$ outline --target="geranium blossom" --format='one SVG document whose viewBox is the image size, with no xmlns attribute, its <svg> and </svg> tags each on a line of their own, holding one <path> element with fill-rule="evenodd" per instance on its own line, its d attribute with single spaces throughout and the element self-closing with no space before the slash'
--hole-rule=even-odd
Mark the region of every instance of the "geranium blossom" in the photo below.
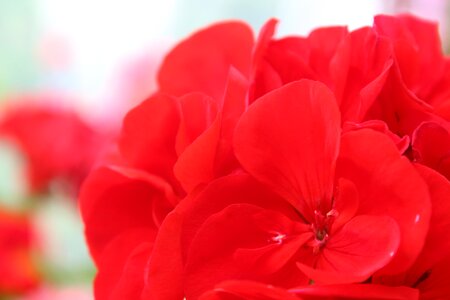
<svg viewBox="0 0 450 300">
<path fill-rule="evenodd" d="M 0 119 L 0 138 L 9 140 L 17 146 L 24 156 L 27 166 L 28 184 L 32 193 L 39 193 L 47 190 L 52 182 L 57 181 L 63 182 L 70 192 L 76 192 L 81 182 L 87 175 L 95 162 L 103 152 L 108 141 L 108 137 L 101 131 L 88 124 L 74 111 L 55 106 L 44 97 L 35 96 L 28 99 L 34 101 L 26 106 L 22 103 L 2 112 Z M 37 104 L 36 97 L 43 103 Z"/>
<path fill-rule="evenodd" d="M 0 206 L 0 296 L 23 294 L 37 287 L 40 282 L 41 277 L 38 271 L 37 263 L 33 259 L 33 245 L 35 240 L 30 221 L 27 215 L 15 213 L 8 210 Z"/>
<path fill-rule="evenodd" d="M 443 284 L 450 251 L 448 239 L 450 205 L 448 116 L 448 58 L 442 53 L 435 25 L 411 16 L 376 16 L 374 26 L 350 31 L 344 27 L 319 28 L 306 37 L 274 38 L 276 20 L 268 20 L 255 40 L 247 25 L 240 22 L 223 22 L 197 32 L 180 43 L 165 57 L 158 74 L 159 90 L 125 116 L 119 142 L 120 158 L 94 170 L 83 185 L 80 200 L 88 244 L 99 271 L 94 285 L 96 299 L 320 299 L 435 299 L 450 296 Z"/>
</svg>

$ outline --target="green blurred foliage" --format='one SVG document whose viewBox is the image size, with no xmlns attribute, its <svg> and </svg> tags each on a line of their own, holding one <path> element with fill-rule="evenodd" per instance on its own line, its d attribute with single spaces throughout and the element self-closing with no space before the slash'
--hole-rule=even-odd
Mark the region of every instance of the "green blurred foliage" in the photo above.
<svg viewBox="0 0 450 300">
<path fill-rule="evenodd" d="M 34 0 L 0 0 L 0 99 L 4 98 L 4 96 L 14 91 L 27 91 L 34 87 L 37 70 L 36 55 L 36 42 L 38 29 L 38 25 Z"/>
</svg>

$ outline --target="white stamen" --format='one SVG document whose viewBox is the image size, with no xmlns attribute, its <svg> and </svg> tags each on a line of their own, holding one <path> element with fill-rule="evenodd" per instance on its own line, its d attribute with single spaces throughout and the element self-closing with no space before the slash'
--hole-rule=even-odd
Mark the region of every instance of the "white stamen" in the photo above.
<svg viewBox="0 0 450 300">
<path fill-rule="evenodd" d="M 277 235 L 273 237 L 272 236 L 272 240 L 278 244 L 281 244 L 284 239 L 286 236 L 285 234 L 277 233 Z"/>
</svg>

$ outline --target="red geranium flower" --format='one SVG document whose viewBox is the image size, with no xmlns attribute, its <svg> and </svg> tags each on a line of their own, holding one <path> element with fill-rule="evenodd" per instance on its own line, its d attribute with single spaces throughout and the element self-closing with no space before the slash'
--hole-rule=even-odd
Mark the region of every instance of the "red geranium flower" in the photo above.
<svg viewBox="0 0 450 300">
<path fill-rule="evenodd" d="M 251 279 L 288 287 L 309 283 L 310 279 L 322 283 L 361 282 L 375 274 L 395 274 L 410 267 L 421 251 L 428 228 L 430 206 L 427 186 L 407 160 L 401 157 L 394 143 L 384 135 L 367 129 L 346 133 L 341 138 L 339 113 L 332 93 L 322 84 L 309 81 L 300 81 L 285 86 L 266 95 L 253 104 L 241 119 L 235 133 L 235 151 L 241 164 L 259 183 L 246 174 L 226 176 L 212 183 L 193 199 L 186 199 L 175 211 L 180 214 L 181 221 L 169 218 L 162 224 L 176 229 L 172 232 L 160 231 L 160 235 L 173 236 L 180 230 L 181 246 L 180 263 L 184 270 L 184 292 L 188 298 L 195 298 L 223 280 L 236 279 Z M 160 250 L 157 242 L 150 266 L 163 264 L 176 256 L 173 252 Z M 157 282 L 161 274 L 151 273 L 148 283 Z M 182 222 L 181 226 L 174 226 L 171 222 Z M 164 241 L 161 248 L 168 247 Z"/>
<path fill-rule="evenodd" d="M 29 220 L 25 215 L 21 215 L 7 211 L 3 208 L 0 208 L 0 296 L 22 294 L 34 288 L 39 284 L 40 278 L 37 270 L 37 266 L 33 259 L 33 241 L 34 239 Z"/>
<path fill-rule="evenodd" d="M 325 299 L 415 299 L 448 291 L 435 287 L 441 284 L 450 243 L 444 237 L 450 228 L 447 196 L 450 191 L 446 168 L 448 123 L 444 118 L 446 68 L 427 83 L 421 72 L 411 71 L 400 56 L 412 57 L 422 71 L 430 60 L 436 67 L 447 60 L 429 57 L 429 52 L 436 53 L 436 46 L 410 47 L 425 42 L 425 33 L 433 28 L 412 17 L 389 18 L 384 16 L 376 18 L 376 25 L 350 32 L 344 27 L 320 28 L 306 37 L 272 39 L 277 21 L 269 20 L 254 43 L 249 27 L 239 22 L 220 23 L 198 32 L 182 42 L 167 55 L 158 74 L 159 91 L 127 114 L 119 140 L 120 158 L 93 171 L 84 184 L 80 199 L 88 244 L 99 271 L 95 284 L 96 299 Z M 419 33 L 417 40 L 399 38 L 408 31 Z M 430 106 L 439 102 L 440 110 Z M 409 30 L 397 30 L 404 25 Z"/>
<path fill-rule="evenodd" d="M 73 111 L 55 107 L 45 103 L 35 104 L 19 105 L 3 113 L 0 120 L 0 137 L 9 139 L 18 146 L 26 158 L 28 177 L 28 183 L 32 192 L 41 192 L 46 191 L 51 183 L 56 180 L 62 181 L 72 192 L 77 191 L 78 187 L 91 169 L 94 163 L 99 157 L 107 142 L 107 137 L 85 122 Z"/>
</svg>

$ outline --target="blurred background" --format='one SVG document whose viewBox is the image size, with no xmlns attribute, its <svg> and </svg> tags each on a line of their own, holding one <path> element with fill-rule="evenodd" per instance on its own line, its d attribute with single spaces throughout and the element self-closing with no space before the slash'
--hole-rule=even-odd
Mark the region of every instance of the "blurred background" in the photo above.
<svg viewBox="0 0 450 300">
<path fill-rule="evenodd" d="M 155 73 L 163 56 L 177 41 L 199 28 L 222 19 L 243 19 L 257 31 L 268 18 L 275 17 L 280 20 L 277 36 L 292 34 L 305 35 L 315 27 L 329 25 L 347 25 L 352 29 L 371 24 L 373 16 L 380 13 L 390 14 L 408 12 L 439 22 L 444 47 L 448 48 L 450 2 L 446 0 L 313 0 L 219 0 L 213 1 L 191 0 L 0 0 L 0 118 L 4 125 L 0 130 L 0 299 L 91 299 L 91 285 L 95 272 L 85 246 L 76 200 L 80 183 L 98 157 L 115 152 L 112 143 L 120 125 L 121 119 L 128 109 L 142 100 L 155 89 Z"/>
</svg>

